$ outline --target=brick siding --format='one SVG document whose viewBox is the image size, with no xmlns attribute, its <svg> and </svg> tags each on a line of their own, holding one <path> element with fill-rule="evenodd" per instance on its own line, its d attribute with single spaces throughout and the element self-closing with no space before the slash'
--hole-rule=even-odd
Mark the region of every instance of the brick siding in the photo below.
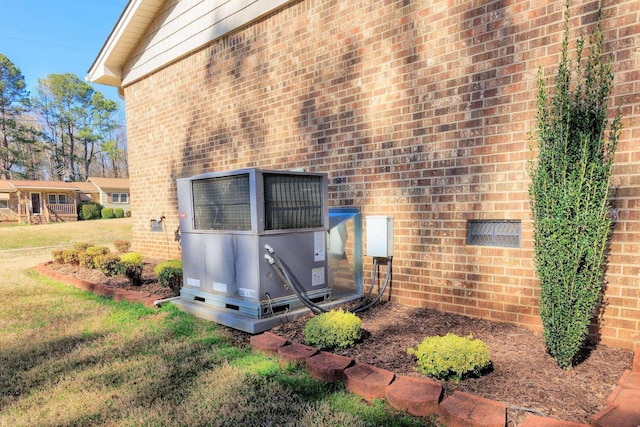
<svg viewBox="0 0 640 427">
<path fill-rule="evenodd" d="M 539 291 L 533 265 L 532 226 L 528 197 L 527 161 L 533 159 L 528 132 L 534 127 L 538 67 L 548 76 L 555 73 L 560 56 L 564 3 L 556 0 L 512 0 L 352 1 L 312 0 L 293 3 L 125 88 L 135 249 L 149 256 L 168 258 L 180 256 L 174 236 L 178 221 L 175 179 L 201 173 L 251 167 L 282 169 L 297 167 L 329 174 L 330 206 L 358 206 L 365 215 L 393 215 L 395 227 L 394 301 L 513 323 L 538 331 L 541 327 L 538 310 Z M 613 178 L 616 220 L 607 272 L 606 307 L 600 329 L 602 343 L 630 349 L 640 341 L 640 152 L 637 141 L 640 136 L 640 0 L 608 0 L 603 2 L 606 50 L 613 63 L 616 78 L 612 106 L 621 108 L 624 126 Z M 522 220 L 521 248 L 466 246 L 467 220 L 504 219 Z M 598 2 L 573 0 L 571 34 L 588 33 L 596 19 Z M 164 233 L 150 232 L 150 220 L 165 215 Z"/>
</svg>

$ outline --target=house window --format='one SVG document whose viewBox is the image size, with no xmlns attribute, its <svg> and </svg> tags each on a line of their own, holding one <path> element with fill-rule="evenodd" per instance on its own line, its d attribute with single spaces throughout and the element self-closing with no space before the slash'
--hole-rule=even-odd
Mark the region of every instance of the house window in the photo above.
<svg viewBox="0 0 640 427">
<path fill-rule="evenodd" d="M 9 202 L 8 200 L 4 200 L 0 199 L 0 209 L 7 209 L 9 208 L 8 203 Z"/>
<path fill-rule="evenodd" d="M 467 245 L 487 246 L 508 247 L 520 247 L 521 235 L 521 222 L 518 220 L 491 220 L 481 221 L 468 221 L 468 228 Z"/>
<path fill-rule="evenodd" d="M 48 194 L 48 203 L 49 205 L 56 204 L 67 204 L 67 198 L 66 194 Z"/>
<path fill-rule="evenodd" d="M 128 193 L 112 193 L 111 198 L 112 196 L 112 203 L 128 203 Z"/>
</svg>

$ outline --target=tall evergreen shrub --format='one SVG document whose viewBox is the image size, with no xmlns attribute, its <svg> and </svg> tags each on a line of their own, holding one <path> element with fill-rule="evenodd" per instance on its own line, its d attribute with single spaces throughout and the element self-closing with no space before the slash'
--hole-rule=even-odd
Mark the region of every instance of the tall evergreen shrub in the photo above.
<svg viewBox="0 0 640 427">
<path fill-rule="evenodd" d="M 561 58 L 555 83 L 555 93 L 546 87 L 541 70 L 538 75 L 537 118 L 537 160 L 530 165 L 531 186 L 530 195 L 534 225 L 535 262 L 541 290 L 540 313 L 543 325 L 543 334 L 548 350 L 560 366 L 565 368 L 574 364 L 588 336 L 588 327 L 596 311 L 603 285 L 607 243 L 611 232 L 609 180 L 621 127 L 619 110 L 608 129 L 608 100 L 612 90 L 613 76 L 611 65 L 602 60 L 603 36 L 599 25 L 590 37 L 589 49 L 585 54 L 583 38 L 578 39 L 576 60 L 568 59 L 569 31 L 569 4 L 567 0 L 566 21 Z"/>
</svg>

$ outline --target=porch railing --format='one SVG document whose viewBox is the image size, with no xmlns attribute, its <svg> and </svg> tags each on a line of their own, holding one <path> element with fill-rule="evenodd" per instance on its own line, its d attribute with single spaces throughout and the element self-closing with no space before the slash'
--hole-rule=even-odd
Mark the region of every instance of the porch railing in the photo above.
<svg viewBox="0 0 640 427">
<path fill-rule="evenodd" d="M 75 204 L 46 204 L 46 208 L 48 209 L 51 214 L 60 215 L 77 215 L 77 210 Z"/>
</svg>

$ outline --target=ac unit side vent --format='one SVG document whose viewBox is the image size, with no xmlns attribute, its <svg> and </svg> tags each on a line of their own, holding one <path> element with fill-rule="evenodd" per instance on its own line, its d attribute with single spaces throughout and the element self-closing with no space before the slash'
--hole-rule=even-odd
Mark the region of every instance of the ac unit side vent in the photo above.
<svg viewBox="0 0 640 427">
<path fill-rule="evenodd" d="M 248 173 L 239 175 L 216 177 L 192 181 L 194 219 L 194 228 L 200 230 L 251 230 L 250 182 Z"/>
<path fill-rule="evenodd" d="M 301 229 L 323 227 L 323 181 L 321 176 L 313 176 L 278 174 L 264 174 L 265 225 L 265 230 Z"/>
</svg>

